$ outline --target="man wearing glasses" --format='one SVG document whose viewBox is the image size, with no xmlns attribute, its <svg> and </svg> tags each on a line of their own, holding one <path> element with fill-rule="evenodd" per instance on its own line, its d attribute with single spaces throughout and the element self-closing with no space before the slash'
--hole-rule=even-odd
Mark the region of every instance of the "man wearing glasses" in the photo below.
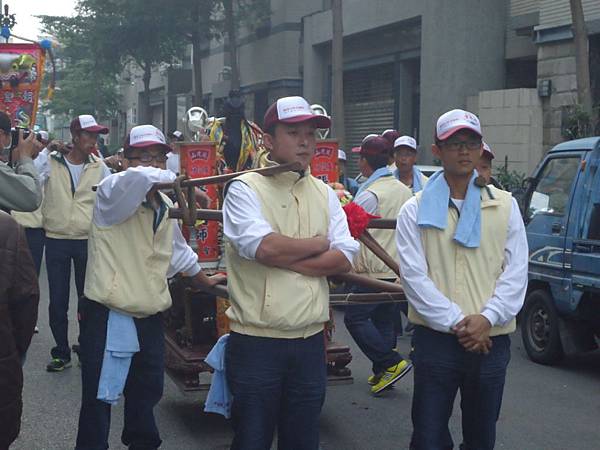
<svg viewBox="0 0 600 450">
<path fill-rule="evenodd" d="M 74 266 L 75 280 L 78 298 L 82 298 L 87 262 L 87 242 L 95 196 L 91 188 L 111 173 L 109 169 L 98 157 L 93 154 L 99 134 L 107 134 L 109 129 L 98 124 L 92 115 L 81 115 L 72 120 L 70 126 L 73 148 L 66 154 L 56 151 L 52 152 L 40 170 L 40 175 L 44 183 L 44 199 L 42 208 L 43 226 L 46 232 L 46 263 L 49 287 L 49 323 L 56 345 L 51 350 L 51 360 L 46 369 L 51 372 L 59 372 L 71 366 L 71 350 L 68 339 L 68 314 L 70 291 L 71 261 Z"/>
<path fill-rule="evenodd" d="M 175 220 L 168 218 L 168 208 L 173 205 L 166 196 L 152 188 L 155 183 L 175 181 L 176 175 L 166 169 L 168 146 L 161 131 L 151 125 L 135 126 L 126 138 L 123 163 L 125 170 L 103 180 L 98 186 L 89 240 L 89 269 L 85 284 L 85 296 L 81 304 L 81 352 L 82 398 L 76 450 L 108 449 L 111 404 L 115 404 L 123 393 L 125 398 L 124 429 L 121 438 L 124 445 L 131 449 L 158 449 L 161 441 L 152 410 L 162 396 L 164 376 L 164 339 L 162 313 L 172 305 L 166 279 L 180 273 L 190 278 L 192 287 L 214 285 L 225 279 L 222 275 L 207 277 L 200 269 L 195 252 L 187 245 Z M 115 360 L 126 361 L 126 369 L 115 370 Z M 107 355 L 119 352 L 116 358 Z M 133 343 L 136 349 L 128 347 Z"/>
<path fill-rule="evenodd" d="M 433 155 L 442 161 L 443 170 L 433 175 L 423 189 L 403 206 L 397 221 L 396 239 L 403 285 L 409 302 L 409 320 L 416 325 L 413 342 L 414 388 L 412 410 L 413 430 L 411 450 L 453 449 L 453 443 L 448 426 L 457 391 L 461 392 L 463 439 L 462 449 L 493 450 L 510 352 L 509 334 L 515 330 L 515 318 L 523 303 L 527 284 L 528 249 L 524 227 L 517 204 L 510 194 L 485 183 L 476 176 L 475 168 L 483 151 L 480 121 L 474 114 L 460 110 L 452 110 L 438 118 Z"/>
</svg>

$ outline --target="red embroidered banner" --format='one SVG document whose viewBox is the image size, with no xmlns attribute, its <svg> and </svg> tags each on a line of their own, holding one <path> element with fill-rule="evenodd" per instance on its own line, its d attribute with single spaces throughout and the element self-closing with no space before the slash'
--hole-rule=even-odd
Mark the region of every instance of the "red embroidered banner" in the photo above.
<svg viewBox="0 0 600 450">
<path fill-rule="evenodd" d="M 0 43 L 0 108 L 10 116 L 14 125 L 21 127 L 32 128 L 35 124 L 39 96 L 43 74 L 45 56 L 43 50 L 38 44 Z"/>
</svg>

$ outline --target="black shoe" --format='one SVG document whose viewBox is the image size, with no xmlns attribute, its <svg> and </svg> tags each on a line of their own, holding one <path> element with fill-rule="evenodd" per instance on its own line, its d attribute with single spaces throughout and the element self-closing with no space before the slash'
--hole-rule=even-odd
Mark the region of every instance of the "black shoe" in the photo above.
<svg viewBox="0 0 600 450">
<path fill-rule="evenodd" d="M 67 360 L 59 358 L 53 358 L 50 363 L 46 366 L 46 370 L 49 372 L 60 372 L 64 371 L 64 369 L 71 367 L 71 359 Z"/>
</svg>

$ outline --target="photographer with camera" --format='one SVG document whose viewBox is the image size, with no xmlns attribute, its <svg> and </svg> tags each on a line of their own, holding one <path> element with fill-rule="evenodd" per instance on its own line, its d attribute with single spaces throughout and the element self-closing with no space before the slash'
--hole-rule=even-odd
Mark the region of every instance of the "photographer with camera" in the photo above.
<svg viewBox="0 0 600 450">
<path fill-rule="evenodd" d="M 22 212 L 12 211 L 11 214 L 16 221 L 24 228 L 30 250 L 38 276 L 39 276 L 45 242 L 45 233 L 43 228 L 42 205 L 34 211 L 30 212 Z M 34 166 L 38 173 L 38 180 L 43 193 L 44 185 L 47 175 L 44 170 L 47 162 L 49 152 L 48 147 L 50 145 L 48 132 L 44 131 L 39 131 L 40 142 L 44 147 L 33 161 Z"/>
<path fill-rule="evenodd" d="M 39 207 L 42 198 L 42 194 L 37 171 L 33 164 L 33 160 L 42 148 L 42 144 L 36 140 L 35 134 L 31 133 L 24 139 L 24 130 L 18 129 L 18 142 L 13 146 L 12 125 L 10 117 L 0 110 L 0 148 L 9 152 L 8 160 L 12 165 L 0 161 L 0 210 L 33 211 Z"/>
</svg>

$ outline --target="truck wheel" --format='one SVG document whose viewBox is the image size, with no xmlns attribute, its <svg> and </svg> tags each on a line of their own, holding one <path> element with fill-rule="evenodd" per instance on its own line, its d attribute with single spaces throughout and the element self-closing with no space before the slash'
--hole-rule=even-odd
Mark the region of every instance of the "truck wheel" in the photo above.
<svg viewBox="0 0 600 450">
<path fill-rule="evenodd" d="M 559 329 L 559 318 L 551 297 L 549 293 L 544 290 L 535 290 L 527 296 L 521 319 L 521 331 L 523 343 L 530 359 L 537 363 L 550 365 L 557 363 L 563 358 L 564 354 L 560 338 Z"/>
</svg>

